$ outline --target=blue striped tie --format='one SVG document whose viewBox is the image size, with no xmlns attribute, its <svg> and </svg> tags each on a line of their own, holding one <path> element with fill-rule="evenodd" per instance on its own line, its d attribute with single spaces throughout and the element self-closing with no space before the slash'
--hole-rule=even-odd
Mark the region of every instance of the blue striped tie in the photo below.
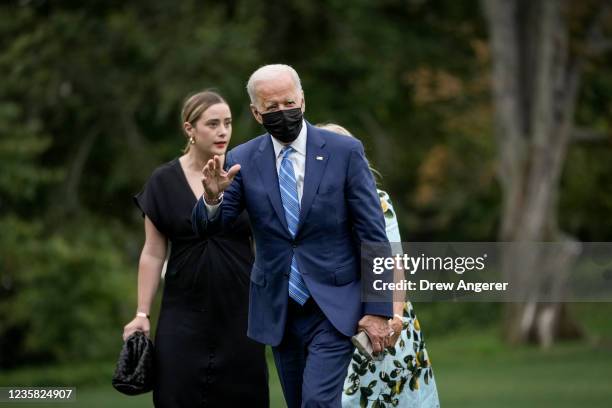
<svg viewBox="0 0 612 408">
<path fill-rule="evenodd" d="M 297 187 L 293 166 L 288 156 L 295 150 L 291 146 L 287 146 L 281 151 L 282 157 L 279 173 L 279 186 L 281 198 L 289 231 L 294 239 L 296 233 L 299 219 L 300 205 L 298 198 Z M 293 254 L 291 262 L 291 268 L 289 276 L 289 296 L 301 305 L 304 305 L 307 300 L 310 296 L 309 292 L 298 268 L 295 256 Z"/>
</svg>

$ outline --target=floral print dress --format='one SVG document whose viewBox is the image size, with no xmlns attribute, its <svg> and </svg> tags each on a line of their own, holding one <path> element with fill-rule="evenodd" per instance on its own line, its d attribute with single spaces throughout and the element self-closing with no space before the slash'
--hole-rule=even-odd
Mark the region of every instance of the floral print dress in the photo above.
<svg viewBox="0 0 612 408">
<path fill-rule="evenodd" d="M 383 361 L 372 361 L 355 349 L 344 384 L 342 399 L 343 408 L 361 407 L 376 408 L 384 407 L 419 408 L 440 407 L 437 390 L 430 358 L 426 348 L 424 338 L 418 319 L 410 302 L 405 302 L 403 314 L 403 327 L 402 332 L 394 347 L 385 348 Z M 387 192 L 378 191 L 385 217 L 387 236 L 393 247 L 401 242 L 396 215 Z"/>
</svg>

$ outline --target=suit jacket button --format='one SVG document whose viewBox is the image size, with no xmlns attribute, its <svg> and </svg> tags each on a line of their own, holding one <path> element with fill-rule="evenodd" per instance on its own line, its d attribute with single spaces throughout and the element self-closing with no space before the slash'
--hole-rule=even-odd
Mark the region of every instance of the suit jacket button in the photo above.
<svg viewBox="0 0 612 408">
<path fill-rule="evenodd" d="M 292 245 L 293 248 L 297 248 L 298 246 L 298 244 L 294 242 Z"/>
</svg>

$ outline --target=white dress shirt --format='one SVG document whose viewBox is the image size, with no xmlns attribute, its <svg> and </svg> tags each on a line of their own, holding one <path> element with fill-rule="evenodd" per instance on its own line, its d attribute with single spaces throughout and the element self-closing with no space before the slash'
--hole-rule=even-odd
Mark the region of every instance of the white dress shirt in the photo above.
<svg viewBox="0 0 612 408">
<path fill-rule="evenodd" d="M 304 183 L 306 152 L 307 131 L 305 122 L 303 120 L 301 129 L 297 138 L 290 144 L 294 150 L 289 156 L 289 158 L 293 166 L 297 187 L 298 199 L 301 203 Z M 270 135 L 272 141 L 276 159 L 276 166 L 277 174 L 279 173 L 282 160 L 281 150 L 286 146 Z"/>
<path fill-rule="evenodd" d="M 306 150 L 307 140 L 307 129 L 305 121 L 303 120 L 300 132 L 297 138 L 290 144 L 294 150 L 289 156 L 289 158 L 293 166 L 297 186 L 298 200 L 301 202 L 303 192 L 305 171 Z M 277 176 L 280 169 L 282 158 L 281 151 L 285 145 L 270 135 L 273 146 L 276 159 L 276 164 Z M 204 199 L 204 203 L 207 209 L 210 218 L 214 217 L 221 203 L 214 205 L 208 205 Z"/>
</svg>

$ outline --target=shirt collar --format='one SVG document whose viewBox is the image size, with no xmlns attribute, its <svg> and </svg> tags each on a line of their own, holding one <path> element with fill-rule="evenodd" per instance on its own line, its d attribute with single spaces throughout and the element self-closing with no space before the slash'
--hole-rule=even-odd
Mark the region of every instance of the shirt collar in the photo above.
<svg viewBox="0 0 612 408">
<path fill-rule="evenodd" d="M 301 129 L 299 134 L 297 138 L 290 144 L 296 152 L 304 156 L 306 152 L 307 130 L 306 123 L 303 119 Z M 286 146 L 270 135 L 273 145 L 275 156 L 278 159 L 282 149 Z"/>
</svg>

